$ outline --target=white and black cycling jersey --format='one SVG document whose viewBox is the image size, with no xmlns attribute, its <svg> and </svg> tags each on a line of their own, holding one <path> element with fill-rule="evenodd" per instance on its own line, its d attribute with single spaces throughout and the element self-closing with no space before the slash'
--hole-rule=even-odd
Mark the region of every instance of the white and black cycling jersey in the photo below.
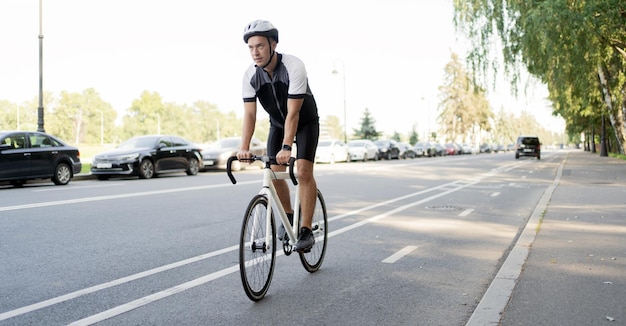
<svg viewBox="0 0 626 326">
<path fill-rule="evenodd" d="M 300 112 L 298 128 L 306 124 L 319 121 L 317 108 L 315 100 L 308 84 L 308 80 L 306 70 L 302 61 L 296 57 L 291 55 L 277 53 L 278 61 L 272 77 L 263 69 L 253 64 L 246 70 L 243 80 L 243 98 L 244 102 L 253 102 L 258 99 L 260 103 L 270 116 L 270 123 L 274 126 L 282 129 L 284 126 L 285 118 L 287 114 L 287 99 L 304 99 Z"/>
</svg>

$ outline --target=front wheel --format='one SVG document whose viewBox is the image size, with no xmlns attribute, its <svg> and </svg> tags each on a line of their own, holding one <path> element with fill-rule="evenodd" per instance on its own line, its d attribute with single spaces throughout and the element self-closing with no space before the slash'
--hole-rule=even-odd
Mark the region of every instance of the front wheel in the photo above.
<svg viewBox="0 0 626 326">
<path fill-rule="evenodd" d="M 300 259 L 302 264 L 307 271 L 312 273 L 317 271 L 322 264 L 327 246 L 327 236 L 328 232 L 327 223 L 327 214 L 325 202 L 321 193 L 318 188 L 317 193 L 317 198 L 313 214 L 312 225 L 312 229 L 316 242 L 308 253 L 299 253 Z"/>
<path fill-rule="evenodd" d="M 139 177 L 142 179 L 149 179 L 153 177 L 155 173 L 155 168 L 153 162 L 149 159 L 144 159 L 140 162 L 139 169 Z"/>
<path fill-rule="evenodd" d="M 262 195 L 256 195 L 250 202 L 243 220 L 240 238 L 239 255 L 240 275 L 245 292 L 251 301 L 257 301 L 262 300 L 269 288 L 274 270 L 276 247 L 276 232 L 274 220 L 272 216 L 268 216 L 267 208 L 268 204 L 267 198 Z M 267 234 L 268 230 L 272 234 Z"/>
</svg>

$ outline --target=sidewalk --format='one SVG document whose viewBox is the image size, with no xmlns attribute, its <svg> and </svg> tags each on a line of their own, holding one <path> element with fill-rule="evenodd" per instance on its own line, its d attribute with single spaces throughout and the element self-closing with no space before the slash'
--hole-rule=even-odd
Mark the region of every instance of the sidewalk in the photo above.
<svg viewBox="0 0 626 326">
<path fill-rule="evenodd" d="M 525 232 L 533 236 L 526 249 L 527 259 L 518 265 L 516 276 L 508 279 L 505 271 L 501 277 L 501 285 L 509 280 L 514 286 L 508 302 L 500 319 L 500 325 L 626 325 L 626 161 L 608 157 L 600 157 L 599 154 L 576 150 L 568 153 L 556 182 L 544 205 L 540 202 L 534 215 L 539 215 L 536 225 L 532 225 L 532 217 Z M 493 318 L 476 318 L 472 317 L 467 325 L 496 325 Z M 519 242 L 525 242 L 523 233 Z M 514 248 L 508 258 L 514 256 Z"/>
</svg>

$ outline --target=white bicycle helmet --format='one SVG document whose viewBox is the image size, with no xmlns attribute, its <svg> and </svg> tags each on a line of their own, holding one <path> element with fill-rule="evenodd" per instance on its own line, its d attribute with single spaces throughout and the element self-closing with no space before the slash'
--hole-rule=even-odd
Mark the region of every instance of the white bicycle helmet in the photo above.
<svg viewBox="0 0 626 326">
<path fill-rule="evenodd" d="M 264 36 L 268 38 L 271 38 L 278 42 L 278 31 L 269 21 L 263 20 L 255 20 L 250 23 L 244 28 L 243 37 L 244 42 L 247 43 L 249 38 L 253 36 Z"/>
</svg>

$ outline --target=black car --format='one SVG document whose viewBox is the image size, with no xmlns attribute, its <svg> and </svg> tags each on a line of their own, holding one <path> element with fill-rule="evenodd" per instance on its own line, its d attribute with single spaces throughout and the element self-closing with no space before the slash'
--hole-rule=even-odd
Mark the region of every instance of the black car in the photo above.
<svg viewBox="0 0 626 326">
<path fill-rule="evenodd" d="M 169 135 L 149 135 L 134 137 L 120 144 L 116 149 L 98 154 L 92 159 L 91 174 L 96 175 L 98 179 L 105 180 L 114 175 L 135 176 L 144 179 L 148 179 L 163 173 L 180 172 L 185 172 L 189 175 L 196 175 L 202 165 L 202 156 L 200 147 L 182 137 Z"/>
<path fill-rule="evenodd" d="M 41 132 L 13 131 L 0 131 L 0 181 L 8 181 L 13 185 L 17 187 L 21 186 L 29 180 L 50 178 L 57 185 L 67 185 L 75 173 L 79 173 L 82 167 L 78 148 L 68 145 L 61 140 L 49 134 Z"/>
<path fill-rule="evenodd" d="M 386 140 L 378 140 L 374 142 L 377 146 L 379 150 L 379 157 L 389 160 L 394 159 L 400 159 L 400 150 L 397 141 L 390 139 Z"/>
<path fill-rule="evenodd" d="M 535 157 L 539 160 L 541 156 L 541 144 L 538 137 L 534 136 L 519 136 L 516 143 L 515 148 L 515 158 L 518 160 L 520 156 L 531 156 Z"/>
</svg>

